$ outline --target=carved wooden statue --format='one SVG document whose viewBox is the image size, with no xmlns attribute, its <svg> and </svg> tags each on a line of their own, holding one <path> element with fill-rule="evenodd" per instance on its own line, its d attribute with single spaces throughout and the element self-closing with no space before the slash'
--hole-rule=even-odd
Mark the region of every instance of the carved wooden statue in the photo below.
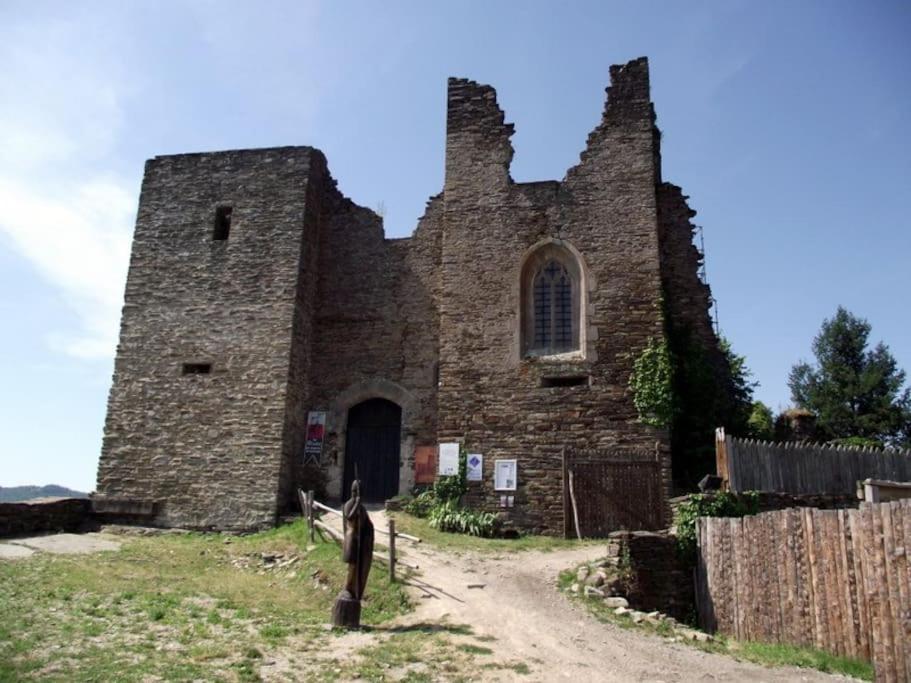
<svg viewBox="0 0 911 683">
<path fill-rule="evenodd" d="M 360 602 L 363 597 L 372 561 L 374 542 L 374 528 L 360 497 L 360 481 L 354 480 L 351 487 L 351 497 L 345 504 L 342 510 L 345 522 L 342 560 L 348 564 L 348 573 L 345 587 L 338 595 L 333 609 L 332 622 L 334 626 L 348 628 L 359 628 L 360 610 Z"/>
</svg>

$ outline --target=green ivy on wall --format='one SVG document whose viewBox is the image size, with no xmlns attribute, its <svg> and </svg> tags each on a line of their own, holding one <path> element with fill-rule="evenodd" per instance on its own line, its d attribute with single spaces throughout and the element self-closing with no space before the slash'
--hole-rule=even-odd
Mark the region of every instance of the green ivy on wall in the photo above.
<svg viewBox="0 0 911 683">
<path fill-rule="evenodd" d="M 645 348 L 634 362 L 633 371 L 628 382 L 633 392 L 633 399 L 641 422 L 660 428 L 670 428 L 675 414 L 675 401 L 673 387 L 673 363 L 667 343 L 664 339 L 651 338 Z"/>
</svg>

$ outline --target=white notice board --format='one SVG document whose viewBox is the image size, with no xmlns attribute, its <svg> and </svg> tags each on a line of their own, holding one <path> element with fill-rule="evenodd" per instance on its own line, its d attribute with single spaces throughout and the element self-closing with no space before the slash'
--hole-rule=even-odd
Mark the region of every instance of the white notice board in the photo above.
<svg viewBox="0 0 911 683">
<path fill-rule="evenodd" d="M 514 459 L 503 460 L 499 459 L 495 461 L 494 473 L 495 481 L 495 490 L 501 490 L 514 491 L 517 487 L 517 461 Z"/>
<path fill-rule="evenodd" d="M 454 476 L 458 475 L 459 459 L 459 450 L 460 444 L 457 442 L 439 443 L 438 474 L 442 476 Z"/>
</svg>

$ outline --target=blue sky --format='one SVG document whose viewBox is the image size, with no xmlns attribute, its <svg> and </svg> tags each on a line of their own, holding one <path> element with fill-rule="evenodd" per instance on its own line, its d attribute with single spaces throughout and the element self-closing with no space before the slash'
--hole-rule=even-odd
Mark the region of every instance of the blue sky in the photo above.
<svg viewBox="0 0 911 683">
<path fill-rule="evenodd" d="M 601 115 L 609 65 L 648 55 L 662 141 L 664 178 L 684 187 L 704 229 L 708 278 L 718 301 L 721 327 L 761 384 L 756 396 L 776 409 L 788 405 L 787 374 L 792 363 L 810 356 L 811 337 L 840 304 L 871 321 L 874 340 L 885 340 L 903 367 L 911 370 L 909 201 L 911 197 L 911 4 L 904 2 L 414 2 L 27 2 L 0 3 L 0 257 L 0 485 L 58 483 L 86 490 L 93 489 L 143 161 L 157 154 L 276 145 L 310 144 L 324 150 L 342 191 L 364 206 L 384 206 L 388 236 L 409 235 L 428 197 L 442 188 L 446 77 L 463 76 L 494 85 L 508 120 L 515 123 L 513 177 L 518 181 L 563 178 Z"/>
</svg>

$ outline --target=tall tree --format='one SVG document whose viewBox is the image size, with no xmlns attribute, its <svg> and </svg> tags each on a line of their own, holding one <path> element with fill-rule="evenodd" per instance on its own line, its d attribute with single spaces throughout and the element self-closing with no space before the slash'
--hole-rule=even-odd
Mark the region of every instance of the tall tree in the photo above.
<svg viewBox="0 0 911 683">
<path fill-rule="evenodd" d="M 788 382 L 794 403 L 817 414 L 817 427 L 823 437 L 830 439 L 861 437 L 895 445 L 901 444 L 911 432 L 911 389 L 903 387 L 906 375 L 897 365 L 887 346 L 881 342 L 868 350 L 868 340 L 871 328 L 867 320 L 855 316 L 840 306 L 834 317 L 825 320 L 812 346 L 816 361 L 815 366 L 803 361 L 792 367 Z"/>
</svg>

